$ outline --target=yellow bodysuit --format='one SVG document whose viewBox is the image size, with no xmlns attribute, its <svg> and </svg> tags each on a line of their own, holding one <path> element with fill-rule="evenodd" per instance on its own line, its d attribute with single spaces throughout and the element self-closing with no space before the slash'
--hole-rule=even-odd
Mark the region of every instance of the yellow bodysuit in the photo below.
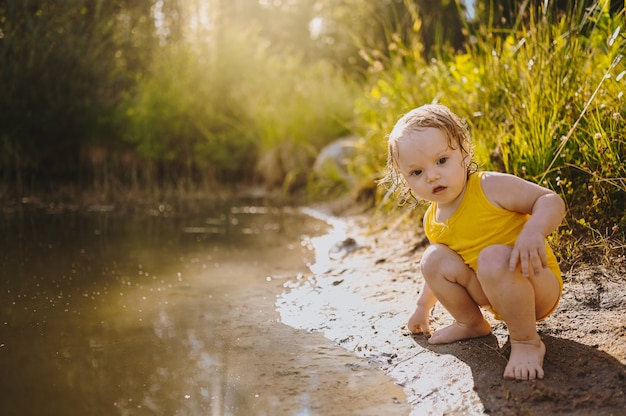
<svg viewBox="0 0 626 416">
<path fill-rule="evenodd" d="M 431 203 L 424 216 L 424 229 L 427 237 L 431 243 L 444 244 L 459 254 L 467 265 L 476 272 L 479 253 L 487 246 L 499 244 L 513 246 L 524 225 L 530 216 L 494 206 L 487 198 L 482 189 L 480 182 L 484 172 L 477 172 L 469 176 L 463 198 L 457 209 L 449 219 L 442 223 L 438 223 L 435 219 L 437 204 Z M 554 254 L 546 241 L 546 250 L 548 262 L 548 267 L 558 279 L 561 291 L 563 286 L 560 269 Z M 543 319 L 553 312 L 557 305 L 555 304 L 553 309 L 540 319 Z"/>
</svg>

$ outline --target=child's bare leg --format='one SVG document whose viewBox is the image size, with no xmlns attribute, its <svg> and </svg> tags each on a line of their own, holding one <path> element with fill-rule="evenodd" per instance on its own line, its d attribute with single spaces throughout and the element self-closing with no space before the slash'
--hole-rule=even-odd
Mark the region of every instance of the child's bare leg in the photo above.
<svg viewBox="0 0 626 416">
<path fill-rule="evenodd" d="M 429 247 L 423 255 L 421 262 L 421 271 L 430 288 L 442 304 L 455 319 L 455 323 L 435 332 L 429 340 L 430 344 L 439 344 L 448 343 L 460 340 L 488 335 L 492 331 L 489 323 L 484 319 L 477 302 L 487 302 L 486 298 L 474 273 L 463 261 L 459 255 L 448 247 L 444 245 L 435 244 Z"/>
<path fill-rule="evenodd" d="M 502 317 L 506 323 L 509 330 L 511 346 L 511 352 L 508 363 L 504 372 L 504 378 L 526 380 L 531 379 L 544 378 L 543 361 L 545 354 L 545 347 L 536 330 L 536 319 L 548 312 L 557 301 L 559 294 L 559 282 L 549 269 L 542 270 L 540 274 L 528 278 L 523 276 L 519 269 L 513 272 L 509 271 L 508 264 L 512 249 L 507 246 L 489 246 L 480 253 L 478 265 L 478 278 L 491 305 Z"/>
</svg>

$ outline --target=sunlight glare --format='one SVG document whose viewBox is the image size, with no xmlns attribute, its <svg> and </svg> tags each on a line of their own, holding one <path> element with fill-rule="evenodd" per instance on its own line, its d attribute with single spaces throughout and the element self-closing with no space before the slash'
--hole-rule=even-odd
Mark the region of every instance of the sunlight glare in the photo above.
<svg viewBox="0 0 626 416">
<path fill-rule="evenodd" d="M 163 11 L 163 0 L 159 0 L 154 3 L 151 11 L 153 16 L 155 28 L 161 43 L 164 43 L 170 32 L 165 23 L 165 15 Z"/>
<path fill-rule="evenodd" d="M 324 22 L 323 18 L 319 17 L 314 17 L 309 23 L 309 32 L 311 39 L 315 40 L 319 38 L 323 32 L 324 28 Z"/>
<path fill-rule="evenodd" d="M 315 259 L 314 263 L 308 265 L 309 269 L 315 274 L 320 274 L 326 272 L 330 267 L 332 261 L 329 255 L 332 247 L 339 243 L 347 238 L 347 223 L 338 218 L 326 214 L 317 210 L 309 208 L 303 208 L 302 212 L 314 218 L 324 221 L 330 226 L 330 230 L 326 234 L 310 238 L 308 242 L 311 246 L 311 248 L 315 254 Z"/>
<path fill-rule="evenodd" d="M 191 4 L 188 5 L 189 10 L 188 11 L 189 15 L 188 28 L 193 32 L 210 29 L 214 26 L 211 17 L 210 2 L 203 0 L 196 0 L 193 5 Z"/>
</svg>

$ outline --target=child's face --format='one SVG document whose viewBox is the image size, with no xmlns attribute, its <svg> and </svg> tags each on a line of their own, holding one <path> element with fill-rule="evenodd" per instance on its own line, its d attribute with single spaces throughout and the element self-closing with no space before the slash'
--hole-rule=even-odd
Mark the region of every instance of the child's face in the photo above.
<svg viewBox="0 0 626 416">
<path fill-rule="evenodd" d="M 463 191 L 467 177 L 467 165 L 469 158 L 460 148 L 452 149 L 448 143 L 448 139 L 441 130 L 434 128 L 428 128 L 420 131 L 415 131 L 405 135 L 398 140 L 397 145 L 398 154 L 397 163 L 401 173 L 409 186 L 417 198 L 437 203 L 441 206 L 455 203 Z"/>
</svg>

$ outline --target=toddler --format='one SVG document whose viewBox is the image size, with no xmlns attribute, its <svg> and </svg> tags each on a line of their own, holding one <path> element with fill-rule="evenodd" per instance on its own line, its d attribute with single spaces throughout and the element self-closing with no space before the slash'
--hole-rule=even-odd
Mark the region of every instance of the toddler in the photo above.
<svg viewBox="0 0 626 416">
<path fill-rule="evenodd" d="M 543 364 L 545 346 L 536 330 L 536 321 L 546 318 L 557 306 L 563 286 L 557 261 L 545 238 L 561 224 L 565 208 L 563 200 L 551 190 L 509 174 L 477 170 L 473 160 L 469 130 L 463 121 L 445 106 L 429 104 L 412 110 L 398 121 L 388 137 L 388 162 L 386 179 L 396 186 L 401 185 L 416 198 L 431 202 L 424 216 L 424 229 L 430 245 L 423 254 L 420 267 L 424 283 L 419 295 L 416 308 L 408 322 L 410 332 L 430 335 L 429 323 L 430 311 L 438 300 L 455 319 L 454 323 L 432 334 L 428 343 L 439 344 L 488 335 L 492 328 L 484 318 L 480 307 L 490 311 L 508 326 L 511 351 L 503 376 L 507 379 L 527 380 L 544 378 Z"/>
</svg>

